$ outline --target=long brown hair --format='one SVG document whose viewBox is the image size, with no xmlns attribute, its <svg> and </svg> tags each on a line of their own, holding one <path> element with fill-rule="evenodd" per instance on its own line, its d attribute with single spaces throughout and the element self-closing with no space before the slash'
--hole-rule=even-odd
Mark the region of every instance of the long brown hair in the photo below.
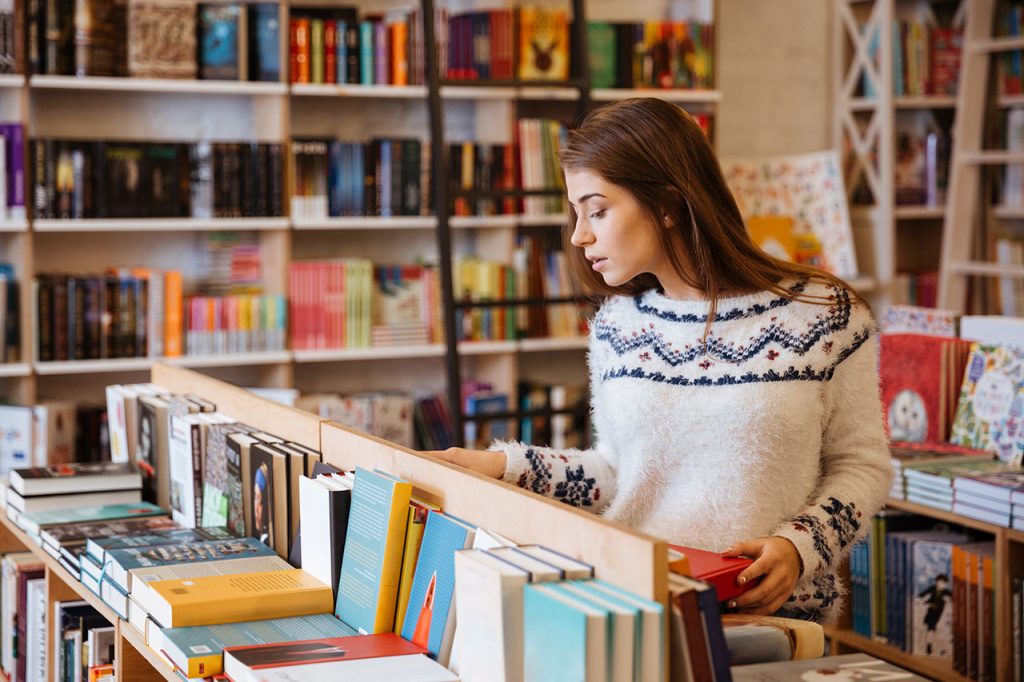
<svg viewBox="0 0 1024 682">
<path fill-rule="evenodd" d="M 861 300 L 842 280 L 822 270 L 777 259 L 762 251 L 751 239 L 710 144 L 696 122 L 679 107 L 655 98 L 631 98 L 603 106 L 589 113 L 578 128 L 570 131 L 567 148 L 562 152 L 561 164 L 564 171 L 587 171 L 629 191 L 660 228 L 656 231 L 672 266 L 687 284 L 705 293 L 709 301 L 708 329 L 714 318 L 721 295 L 765 291 L 813 303 L 830 303 L 826 297 L 792 293 L 783 280 L 813 278 L 851 291 L 851 298 Z M 571 273 L 588 296 L 636 295 L 659 285 L 653 274 L 642 274 L 619 286 L 609 286 L 589 265 L 582 250 L 569 242 L 578 216 L 570 204 L 568 224 L 564 234 L 564 247 Z"/>
</svg>

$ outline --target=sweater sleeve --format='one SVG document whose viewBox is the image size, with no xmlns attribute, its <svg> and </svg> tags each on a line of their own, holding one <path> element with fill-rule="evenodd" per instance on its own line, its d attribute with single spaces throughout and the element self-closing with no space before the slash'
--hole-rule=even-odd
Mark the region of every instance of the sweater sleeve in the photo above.
<svg viewBox="0 0 1024 682">
<path fill-rule="evenodd" d="M 513 441 L 495 441 L 489 449 L 504 452 L 508 458 L 503 479 L 520 487 L 595 513 L 601 513 L 614 497 L 617 465 L 613 453 L 602 446 L 601 433 L 602 420 L 596 402 L 591 397 L 592 417 L 596 430 L 594 447 L 584 450 L 540 447 Z M 588 357 L 591 392 L 596 386 L 599 379 L 600 354 L 595 347 L 595 339 L 591 333 Z"/>
<path fill-rule="evenodd" d="M 866 534 L 870 519 L 882 506 L 890 488 L 892 469 L 882 417 L 877 368 L 878 342 L 869 325 L 848 347 L 825 388 L 824 396 L 828 410 L 823 435 L 818 486 L 809 505 L 795 518 L 778 526 L 771 534 L 789 539 L 797 549 L 803 562 L 803 573 L 787 606 L 809 610 L 826 609 L 841 597 L 841 587 L 836 578 L 837 568 L 856 540 Z"/>
</svg>

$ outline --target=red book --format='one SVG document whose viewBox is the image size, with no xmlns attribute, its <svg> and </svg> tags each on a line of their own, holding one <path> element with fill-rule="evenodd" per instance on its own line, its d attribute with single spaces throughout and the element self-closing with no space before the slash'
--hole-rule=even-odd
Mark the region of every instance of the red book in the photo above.
<svg viewBox="0 0 1024 682">
<path fill-rule="evenodd" d="M 423 654 L 425 650 L 392 633 L 344 637 L 230 647 L 224 649 L 224 672 L 233 679 L 240 679 L 233 673 L 246 668 L 254 670 L 337 661 L 349 661 L 358 659 Z"/>
<path fill-rule="evenodd" d="M 738 585 L 737 580 L 740 573 L 753 563 L 753 559 L 742 557 L 725 557 L 719 553 L 671 544 L 668 546 L 686 556 L 689 567 L 688 575 L 711 585 L 715 589 L 717 600 L 721 602 L 730 600 L 752 588 L 758 581 L 750 581 L 744 585 Z"/>
<path fill-rule="evenodd" d="M 338 39 L 336 23 L 332 20 L 327 20 L 324 26 L 324 83 L 332 84 L 336 82 L 337 58 L 336 52 Z"/>
</svg>

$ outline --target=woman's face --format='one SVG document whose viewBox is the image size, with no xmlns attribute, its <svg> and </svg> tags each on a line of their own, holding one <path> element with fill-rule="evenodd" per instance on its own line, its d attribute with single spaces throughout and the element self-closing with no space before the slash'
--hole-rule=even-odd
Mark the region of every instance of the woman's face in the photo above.
<svg viewBox="0 0 1024 682">
<path fill-rule="evenodd" d="M 601 274 L 606 284 L 613 287 L 623 285 L 642 273 L 652 273 L 664 284 L 662 276 L 673 270 L 657 233 L 660 228 L 639 203 L 627 190 L 585 170 L 566 172 L 565 177 L 569 202 L 575 207 L 577 219 L 571 239 L 572 245 L 582 248 L 593 269 Z"/>
</svg>

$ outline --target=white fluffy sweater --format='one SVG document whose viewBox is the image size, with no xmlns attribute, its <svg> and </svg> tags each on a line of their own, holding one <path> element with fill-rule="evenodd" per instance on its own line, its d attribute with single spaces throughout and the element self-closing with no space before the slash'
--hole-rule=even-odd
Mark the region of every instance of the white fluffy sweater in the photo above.
<svg viewBox="0 0 1024 682">
<path fill-rule="evenodd" d="M 790 284 L 792 291 L 831 298 L 828 306 L 795 301 L 768 292 L 722 299 L 705 348 L 700 344 L 708 313 L 708 302 L 672 300 L 652 290 L 637 296 L 607 299 L 592 323 L 589 352 L 592 410 L 597 442 L 592 449 L 563 451 L 500 441 L 491 447 L 508 453 L 505 480 L 599 514 L 676 544 L 721 551 L 738 541 L 773 535 L 790 539 L 801 554 L 804 571 L 786 608 L 823 622 L 835 617 L 843 594 L 835 570 L 886 498 L 892 473 L 879 400 L 876 335 L 869 310 L 853 303 L 849 292 L 812 281 Z"/>
</svg>

